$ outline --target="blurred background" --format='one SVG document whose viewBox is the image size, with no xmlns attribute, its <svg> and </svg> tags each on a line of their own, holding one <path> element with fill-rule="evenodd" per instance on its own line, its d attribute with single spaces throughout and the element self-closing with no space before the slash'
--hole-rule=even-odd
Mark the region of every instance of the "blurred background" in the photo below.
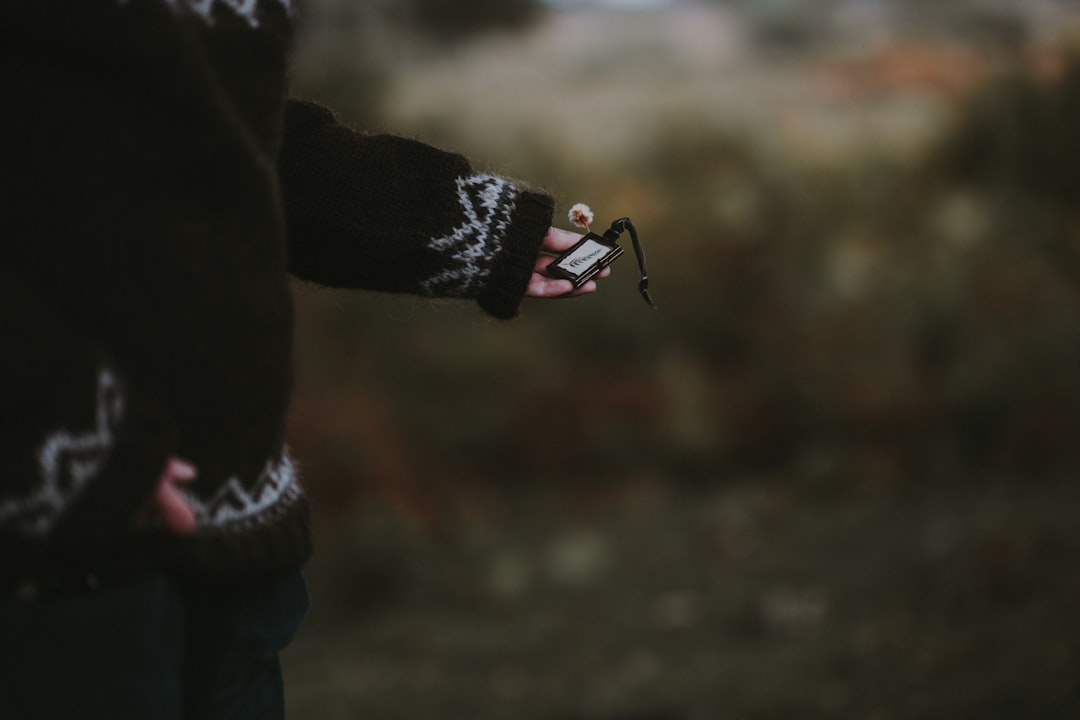
<svg viewBox="0 0 1080 720">
<path fill-rule="evenodd" d="M 323 290 L 298 283 L 298 390 L 289 432 L 314 504 L 317 550 L 309 574 L 315 604 L 308 623 L 285 658 L 292 719 L 427 718 L 591 720 L 1080 718 L 1080 168 L 1080 3 L 1063 0 L 767 0 L 555 2 L 528 0 L 307 0 L 294 75 L 294 94 L 327 103 L 357 128 L 403 134 L 467 154 L 479 169 L 526 180 L 558 198 L 557 223 L 574 202 L 591 204 L 600 230 L 622 215 L 633 217 L 648 254 L 656 313 L 640 300 L 630 254 L 594 297 L 564 302 L 526 301 L 518 320 L 493 322 L 469 304 Z"/>
</svg>

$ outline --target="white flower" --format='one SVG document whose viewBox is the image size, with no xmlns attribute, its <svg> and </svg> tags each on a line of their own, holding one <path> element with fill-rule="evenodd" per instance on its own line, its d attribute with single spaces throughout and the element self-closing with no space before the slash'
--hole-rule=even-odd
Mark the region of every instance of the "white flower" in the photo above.
<svg viewBox="0 0 1080 720">
<path fill-rule="evenodd" d="M 593 212 L 589 206 L 583 203 L 577 203 L 570 208 L 568 215 L 569 220 L 574 226 L 588 230 L 590 225 L 594 218 Z"/>
</svg>

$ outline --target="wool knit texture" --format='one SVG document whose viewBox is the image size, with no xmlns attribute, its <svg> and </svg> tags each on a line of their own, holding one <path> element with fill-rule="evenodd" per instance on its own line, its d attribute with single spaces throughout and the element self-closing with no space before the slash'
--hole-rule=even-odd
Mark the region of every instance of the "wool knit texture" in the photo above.
<svg viewBox="0 0 1080 720">
<path fill-rule="evenodd" d="M 137 558 L 191 580 L 245 584 L 297 569 L 311 553 L 308 512 L 295 461 L 288 454 L 284 429 L 291 384 L 292 319 L 288 274 L 322 285 L 473 299 L 495 318 L 515 316 L 552 215 L 552 199 L 503 178 L 475 171 L 465 158 L 407 138 L 355 132 L 319 105 L 287 98 L 286 67 L 297 11 L 291 0 L 0 0 L 0 80 L 6 96 L 0 107 L 0 328 L 5 342 L 0 358 L 0 581 L 93 568 L 117 559 Z M 201 525 L 193 538 L 133 524 L 170 456 L 194 463 L 199 477 L 184 489 Z"/>
</svg>

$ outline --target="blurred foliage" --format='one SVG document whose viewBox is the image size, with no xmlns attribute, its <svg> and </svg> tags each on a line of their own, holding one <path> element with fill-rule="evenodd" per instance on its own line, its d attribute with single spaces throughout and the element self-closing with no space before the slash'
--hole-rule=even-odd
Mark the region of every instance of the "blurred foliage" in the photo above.
<svg viewBox="0 0 1080 720">
<path fill-rule="evenodd" d="M 298 388 L 289 431 L 325 535 L 311 579 L 326 613 L 295 671 L 327 698 L 310 698 L 314 718 L 352 712 L 325 678 L 350 675 L 332 686 L 373 716 L 435 716 L 451 704 L 464 717 L 650 717 L 820 717 L 899 718 L 1072 717 L 1078 705 L 1076 485 L 1080 449 L 1080 59 L 1058 50 L 1033 52 L 1027 22 L 979 3 L 911 2 L 893 3 L 902 32 L 880 53 L 830 66 L 834 81 L 816 102 L 832 113 L 843 102 L 883 105 L 893 93 L 937 94 L 947 105 L 937 134 L 905 152 L 869 144 L 828 159 L 776 139 L 786 129 L 768 121 L 730 125 L 662 109 L 627 151 L 596 159 L 541 123 L 513 130 L 513 165 L 450 119 L 425 120 L 405 131 L 553 191 L 561 209 L 585 200 L 597 211 L 596 230 L 623 214 L 632 216 L 646 247 L 657 313 L 640 303 L 629 253 L 595 297 L 567 302 L 525 301 L 521 319 L 497 324 L 469 304 L 370 294 L 330 293 L 297 283 Z M 834 40 L 828 1 L 746 7 L 755 60 L 776 58 L 776 44 L 756 30 L 793 13 L 818 13 L 804 40 L 784 39 L 800 62 Z M 363 88 L 357 117 L 379 124 L 378 95 Z M 345 85 L 309 90 L 338 108 L 351 97 Z M 389 53 L 371 86 L 391 83 Z M 909 37 L 929 26 L 932 42 L 921 45 Z M 618 121 L 604 114 L 599 133 Z"/>
<path fill-rule="evenodd" d="M 683 479 L 713 479 L 761 468 L 902 485 L 986 477 L 986 473 L 1021 473 L 1032 479 L 1077 470 L 1080 416 L 1080 226 L 1077 209 L 1080 66 L 1074 61 L 1054 83 L 1019 73 L 997 79 L 974 97 L 935 148 L 911 160 L 872 156 L 827 169 L 780 157 L 746 137 L 673 123 L 614 176 L 608 170 L 572 165 L 575 160 L 537 142 L 536 172 L 563 179 L 560 195 L 586 188 L 593 207 L 618 209 L 635 218 L 649 255 L 659 313 L 648 312 L 630 289 L 631 262 L 621 265 L 604 293 L 571 306 L 526 303 L 524 320 L 494 327 L 454 304 L 437 311 L 423 300 L 303 294 L 300 309 L 309 312 L 305 375 L 335 387 L 347 381 L 328 360 L 347 356 L 351 341 L 359 344 L 357 397 L 384 396 L 379 433 L 394 437 L 370 442 L 405 458 L 396 472 L 447 488 L 463 476 L 495 483 L 594 475 L 619 477 L 632 468 L 653 468 Z M 346 475 L 370 478 L 371 466 L 343 469 Z"/>
<path fill-rule="evenodd" d="M 960 41 L 1003 52 L 1017 52 L 1028 44 L 1032 34 L 1029 19 L 1009 4 L 983 0 L 955 0 L 945 3 L 934 0 L 884 0 L 876 2 L 853 3 L 847 0 L 712 0 L 717 4 L 733 9 L 749 20 L 752 37 L 760 48 L 774 55 L 798 58 L 802 53 L 827 49 L 842 41 L 842 33 L 837 29 L 847 13 L 879 13 L 887 16 L 893 31 L 923 38 L 936 37 L 953 42 Z"/>
<path fill-rule="evenodd" d="M 418 53 L 447 52 L 467 41 L 495 33 L 521 32 L 544 16 L 544 6 L 540 0 L 372 0 L 363 3 L 351 0 L 307 0 L 298 38 L 292 73 L 294 95 L 320 99 L 352 122 L 369 128 L 380 123 L 379 109 L 383 100 L 390 70 L 395 61 Z"/>
</svg>

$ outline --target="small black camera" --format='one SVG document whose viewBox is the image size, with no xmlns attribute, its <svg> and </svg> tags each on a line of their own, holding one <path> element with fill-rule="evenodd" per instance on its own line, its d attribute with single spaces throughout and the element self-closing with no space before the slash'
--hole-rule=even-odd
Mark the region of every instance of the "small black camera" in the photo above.
<svg viewBox="0 0 1080 720">
<path fill-rule="evenodd" d="M 623 249 L 619 245 L 607 242 L 603 236 L 589 232 L 583 239 L 559 256 L 547 267 L 550 275 L 570 280 L 576 289 L 580 287 L 623 253 Z"/>
<path fill-rule="evenodd" d="M 655 309 L 656 306 L 648 292 L 648 278 L 644 253 L 635 227 L 627 216 L 613 222 L 610 228 L 602 236 L 590 231 L 576 244 L 558 256 L 547 268 L 548 274 L 554 277 L 570 280 L 576 289 L 580 287 L 624 253 L 623 249 L 617 242 L 624 231 L 629 231 L 637 258 L 640 271 L 639 291 L 647 304 Z"/>
</svg>

